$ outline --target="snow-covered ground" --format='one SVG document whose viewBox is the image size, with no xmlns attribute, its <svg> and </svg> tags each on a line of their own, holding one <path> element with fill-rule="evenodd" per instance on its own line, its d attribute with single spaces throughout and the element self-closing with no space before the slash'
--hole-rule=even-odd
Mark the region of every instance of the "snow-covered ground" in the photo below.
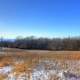
<svg viewBox="0 0 80 80">
<path fill-rule="evenodd" d="M 4 66 L 6 67 L 1 67 L 0 70 L 0 74 L 6 74 L 10 72 L 11 72 L 12 68 L 11 66 Z"/>
<path fill-rule="evenodd" d="M 9 66 L 1 67 L 0 70 L 0 74 L 2 75 L 6 75 L 8 76 L 4 79 L 7 80 L 80 80 L 80 61 L 78 60 L 74 60 L 76 61 L 72 60 L 63 61 L 55 60 L 40 60 L 38 64 L 34 67 L 30 73 L 26 72 L 23 72 L 16 76 L 17 73 L 13 71 L 14 67 L 15 66 Z"/>
</svg>

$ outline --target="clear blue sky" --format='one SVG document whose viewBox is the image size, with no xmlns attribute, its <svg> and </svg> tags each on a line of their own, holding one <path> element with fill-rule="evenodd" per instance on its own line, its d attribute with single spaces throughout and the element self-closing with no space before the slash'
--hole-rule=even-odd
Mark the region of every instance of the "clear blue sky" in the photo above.
<svg viewBox="0 0 80 80">
<path fill-rule="evenodd" d="M 6 38 L 15 38 L 17 36 L 21 36 L 26 37 L 24 36 L 29 36 L 33 35 L 39 37 L 59 37 L 76 36 L 80 36 L 80 0 L 0 0 L 0 36 L 2 36 Z"/>
</svg>

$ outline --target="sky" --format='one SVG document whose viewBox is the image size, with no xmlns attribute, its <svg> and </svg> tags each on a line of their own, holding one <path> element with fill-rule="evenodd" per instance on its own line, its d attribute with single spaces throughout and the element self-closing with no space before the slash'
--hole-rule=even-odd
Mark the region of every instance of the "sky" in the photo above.
<svg viewBox="0 0 80 80">
<path fill-rule="evenodd" d="M 26 37 L 28 36 L 45 37 L 50 37 L 48 38 L 57 37 L 65 37 L 72 36 L 70 37 L 75 36 L 80 36 L 80 0 L 0 0 L 0 37 L 9 38 L 14 38 L 18 36 Z"/>
</svg>

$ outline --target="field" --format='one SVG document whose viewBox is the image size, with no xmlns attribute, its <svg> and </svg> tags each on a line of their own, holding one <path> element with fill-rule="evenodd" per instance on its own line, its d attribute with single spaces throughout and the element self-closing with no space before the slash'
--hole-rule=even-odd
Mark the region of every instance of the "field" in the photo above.
<svg viewBox="0 0 80 80">
<path fill-rule="evenodd" d="M 80 51 L 52 51 L 36 50 L 24 50 L 16 49 L 2 48 L 4 49 L 0 51 L 0 80 L 80 80 Z"/>
</svg>

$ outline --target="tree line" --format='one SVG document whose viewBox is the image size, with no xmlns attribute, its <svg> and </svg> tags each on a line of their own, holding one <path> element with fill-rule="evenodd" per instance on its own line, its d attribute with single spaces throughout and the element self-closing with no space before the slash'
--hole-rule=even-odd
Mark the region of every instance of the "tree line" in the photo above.
<svg viewBox="0 0 80 80">
<path fill-rule="evenodd" d="M 8 40 L 0 39 L 0 47 L 16 48 L 23 49 L 29 49 L 33 50 L 31 49 L 42 50 L 76 50 L 74 51 L 79 50 L 80 50 L 80 37 L 75 38 L 77 37 L 73 38 L 51 38 L 53 39 L 45 38 L 38 38 L 32 37 L 28 37 L 26 38 L 18 38 L 12 41 L 13 40 Z"/>
</svg>

